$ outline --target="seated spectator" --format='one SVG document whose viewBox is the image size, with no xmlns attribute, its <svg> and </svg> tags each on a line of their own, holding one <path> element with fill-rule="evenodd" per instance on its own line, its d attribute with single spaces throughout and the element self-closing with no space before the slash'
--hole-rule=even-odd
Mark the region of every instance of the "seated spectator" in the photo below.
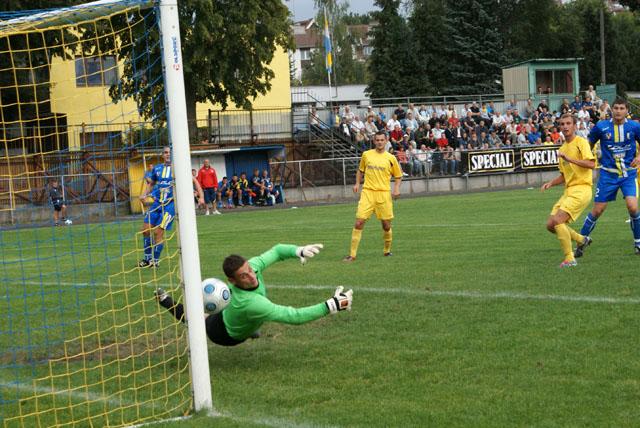
<svg viewBox="0 0 640 428">
<path fill-rule="evenodd" d="M 441 127 L 440 122 L 436 122 L 435 125 L 435 126 L 431 131 L 435 140 L 437 141 L 438 140 L 444 135 L 444 131 Z"/>
<path fill-rule="evenodd" d="M 407 116 L 411 113 L 413 119 L 419 121 L 419 109 L 415 107 L 416 106 L 412 103 L 409 103 L 408 106 L 407 112 Z M 417 129 L 417 125 L 413 128 L 416 129 Z"/>
<path fill-rule="evenodd" d="M 410 142 L 411 141 L 415 141 L 415 133 L 413 128 L 409 126 L 407 126 L 407 127 L 405 130 L 405 135 L 406 133 L 409 137 Z"/>
<path fill-rule="evenodd" d="M 412 176 L 417 176 L 421 175 L 422 166 L 418 157 L 419 151 L 415 142 L 411 140 L 409 150 L 407 150 L 407 156 L 409 164 L 409 174 Z"/>
<path fill-rule="evenodd" d="M 505 125 L 505 120 L 503 116 L 501 114 L 499 110 L 495 110 L 493 115 L 492 117 L 492 121 L 491 128 L 497 130 L 502 129 Z"/>
<path fill-rule="evenodd" d="M 447 118 L 450 119 L 455 114 L 457 118 L 457 115 L 454 108 L 452 104 L 448 104 L 447 109 Z"/>
<path fill-rule="evenodd" d="M 516 101 L 515 98 L 512 98 L 509 102 L 506 107 L 506 110 L 513 111 L 518 109 L 518 106 Z M 492 103 L 493 105 L 493 102 Z"/>
<path fill-rule="evenodd" d="M 354 119 L 350 124 L 350 128 L 351 134 L 355 137 L 361 130 L 364 135 L 364 131 L 365 127 L 364 122 L 361 121 L 359 116 L 355 115 Z"/>
<path fill-rule="evenodd" d="M 541 99 L 540 103 L 538 105 L 537 109 L 536 109 L 539 114 L 543 112 L 543 108 L 544 109 L 548 110 L 548 106 L 546 100 L 547 99 Z"/>
<path fill-rule="evenodd" d="M 407 157 L 406 152 L 401 144 L 400 144 L 397 149 L 398 150 L 394 150 L 394 153 L 403 172 L 403 176 L 408 176 L 409 174 L 409 165 Z"/>
<path fill-rule="evenodd" d="M 528 143 L 528 133 L 527 128 L 523 127 L 518 135 L 517 139 L 516 146 L 526 146 Z"/>
<path fill-rule="evenodd" d="M 443 157 L 446 163 L 444 170 L 446 174 L 452 175 L 456 175 L 458 171 L 458 161 L 454 153 L 454 149 L 449 146 L 443 148 Z"/>
<path fill-rule="evenodd" d="M 376 115 L 374 111 L 373 110 L 372 106 L 368 105 L 370 106 L 367 106 L 367 111 L 366 111 L 364 116 L 365 122 L 370 117 L 374 117 L 374 119 Z"/>
<path fill-rule="evenodd" d="M 338 106 L 334 106 L 331 113 L 330 112 L 329 121 L 329 125 L 333 128 L 339 128 L 341 121 L 341 117 L 339 113 L 339 108 Z"/>
<path fill-rule="evenodd" d="M 573 102 L 570 105 L 574 114 L 579 112 L 582 108 L 583 104 L 581 100 L 579 95 L 576 95 Z"/>
<path fill-rule="evenodd" d="M 358 130 L 355 134 L 354 141 L 355 145 L 362 151 L 368 150 L 369 146 L 368 141 L 366 137 L 365 132 L 364 130 Z"/>
<path fill-rule="evenodd" d="M 481 135 L 483 132 L 486 136 L 489 132 L 489 129 L 485 126 L 485 122 L 484 120 L 480 120 L 478 125 L 476 126 L 474 130 L 477 135 Z"/>
<path fill-rule="evenodd" d="M 588 138 L 589 133 L 589 129 L 588 128 L 584 122 L 580 122 L 577 129 L 576 134 L 577 135 L 583 138 Z"/>
<path fill-rule="evenodd" d="M 591 117 L 584 104 L 583 104 L 577 114 L 578 120 L 587 122 L 591 120 Z"/>
<path fill-rule="evenodd" d="M 403 138 L 400 144 L 405 151 L 406 152 L 408 152 L 411 146 L 411 142 L 410 137 L 407 133 L 403 134 Z"/>
<path fill-rule="evenodd" d="M 568 99 L 564 98 L 559 110 L 561 115 L 571 112 L 571 107 L 569 103 Z"/>
<path fill-rule="evenodd" d="M 612 111 L 609 104 L 607 100 L 603 100 L 603 101 L 598 110 L 598 120 L 604 120 L 612 117 Z"/>
<path fill-rule="evenodd" d="M 340 123 L 339 128 L 339 132 L 345 137 L 351 140 L 352 138 L 352 133 L 351 131 L 349 122 L 346 117 L 343 117 Z"/>
<path fill-rule="evenodd" d="M 374 136 L 377 131 L 378 133 L 378 128 L 374 122 L 374 116 L 370 114 L 367 118 L 366 123 L 365 121 L 364 126 L 365 136 L 368 142 L 372 142 Z"/>
<path fill-rule="evenodd" d="M 512 112 L 513 123 L 518 124 L 520 124 L 523 120 L 524 119 L 520 116 L 519 111 L 518 109 L 514 109 Z"/>
<path fill-rule="evenodd" d="M 455 110 L 451 110 L 451 116 L 449 117 L 448 122 L 452 128 L 457 128 L 460 124 L 457 113 L 456 114 Z"/>
<path fill-rule="evenodd" d="M 478 135 L 480 135 L 478 139 L 478 143 L 482 149 L 489 149 L 490 147 L 490 143 L 487 137 L 487 133 L 483 131 Z"/>
<path fill-rule="evenodd" d="M 458 137 L 456 142 L 458 147 L 462 150 L 467 150 L 469 145 L 469 140 L 468 135 L 467 133 L 463 131 L 460 136 L 461 137 Z"/>
<path fill-rule="evenodd" d="M 240 190 L 239 197 L 239 204 L 237 204 L 241 206 L 248 205 L 253 205 L 253 199 L 256 195 L 251 191 L 250 185 L 245 172 L 241 172 L 240 177 L 238 181 L 238 189 Z"/>
<path fill-rule="evenodd" d="M 386 124 L 383 119 L 379 116 L 377 116 L 375 120 L 375 125 L 378 131 L 383 131 L 387 132 L 387 128 Z"/>
<path fill-rule="evenodd" d="M 391 131 L 390 136 L 390 141 L 394 150 L 397 150 L 398 146 L 401 142 L 403 138 L 404 134 L 401 128 L 401 127 L 400 123 L 396 123 L 393 130 Z"/>
<path fill-rule="evenodd" d="M 504 134 L 505 140 L 510 140 L 511 144 L 515 144 L 517 140 L 518 129 L 518 125 L 511 123 L 506 126 L 504 130 Z"/>
<path fill-rule="evenodd" d="M 419 145 L 426 144 L 429 132 L 427 129 L 428 124 L 427 126 L 425 123 L 421 123 L 419 127 L 414 134 L 414 139 Z"/>
<path fill-rule="evenodd" d="M 232 194 L 232 204 L 236 206 L 244 206 L 243 201 L 242 203 L 243 198 L 243 194 L 238 176 L 234 174 L 229 184 L 230 189 Z"/>
<path fill-rule="evenodd" d="M 428 149 L 426 145 L 422 144 L 419 149 L 416 153 L 416 159 L 418 160 L 419 164 L 418 172 L 423 176 L 428 176 L 431 172 L 431 153 Z"/>
<path fill-rule="evenodd" d="M 447 117 L 447 110 L 444 105 L 445 104 L 441 104 L 437 109 L 436 111 L 436 115 L 438 119 L 446 119 Z"/>
<path fill-rule="evenodd" d="M 527 143 L 531 145 L 535 145 L 537 141 L 541 139 L 541 135 L 537 130 L 535 131 L 532 130 L 532 132 L 528 133 L 527 138 Z"/>
<path fill-rule="evenodd" d="M 430 118 L 430 114 L 427 109 L 425 105 L 423 104 L 418 111 L 419 111 L 419 116 L 416 116 L 416 118 L 420 123 L 421 124 L 427 122 L 428 122 L 429 118 Z"/>
<path fill-rule="evenodd" d="M 591 121 L 595 121 L 596 119 L 596 110 L 594 105 L 590 96 L 586 96 L 584 102 L 583 101 L 583 106 L 588 113 L 589 113 Z"/>
<path fill-rule="evenodd" d="M 380 107 L 377 115 L 380 120 L 385 123 L 386 123 L 386 119 L 387 117 L 383 109 L 383 107 Z"/>
<path fill-rule="evenodd" d="M 432 154 L 432 163 L 435 168 L 436 166 L 440 175 L 444 175 L 443 171 L 445 171 L 445 169 L 443 169 L 443 159 L 444 161 L 442 149 L 441 147 L 437 147 L 436 149 L 432 151 L 431 156 Z"/>
<path fill-rule="evenodd" d="M 535 110 L 533 106 L 532 100 L 533 99 L 529 98 L 525 107 L 524 114 L 524 118 L 526 119 L 530 118 L 533 114 Z"/>
<path fill-rule="evenodd" d="M 387 128 L 389 131 L 393 131 L 395 129 L 396 125 L 400 125 L 401 128 L 402 126 L 402 124 L 398 118 L 397 114 L 394 113 L 391 118 L 387 121 Z"/>
<path fill-rule="evenodd" d="M 480 117 L 480 109 L 475 101 L 474 101 L 469 109 L 474 120 L 478 120 Z"/>
<path fill-rule="evenodd" d="M 406 118 L 406 112 L 404 109 L 402 104 L 398 104 L 397 108 L 394 111 L 394 115 L 396 119 L 400 122 L 402 127 L 405 127 L 404 123 Z"/>
<path fill-rule="evenodd" d="M 415 120 L 411 111 L 408 111 L 406 115 L 405 124 L 405 128 L 410 128 L 414 130 L 418 128 L 418 123 L 416 119 Z"/>
<path fill-rule="evenodd" d="M 545 137 L 545 141 L 541 144 L 546 145 L 553 145 L 555 144 L 550 134 L 547 134 Z"/>
<path fill-rule="evenodd" d="M 264 188 L 265 193 L 268 205 L 275 205 L 276 201 L 280 194 L 279 190 L 276 189 L 266 169 L 262 171 L 262 179 L 261 181 Z"/>
<path fill-rule="evenodd" d="M 250 189 L 253 195 L 255 195 L 255 200 L 254 202 L 258 205 L 264 205 L 266 197 L 265 189 L 262 183 L 262 178 L 260 174 L 260 170 L 256 168 L 253 172 L 250 183 Z"/>
<path fill-rule="evenodd" d="M 553 143 L 554 144 L 561 144 L 564 138 L 562 133 L 558 132 L 558 128 L 557 127 L 553 127 L 550 136 Z"/>
<path fill-rule="evenodd" d="M 355 114 L 353 113 L 348 105 L 347 104 L 344 108 L 343 117 L 347 119 L 347 121 L 352 122 L 355 118 Z"/>
<path fill-rule="evenodd" d="M 472 132 L 468 140 L 468 149 L 471 150 L 478 150 L 482 147 L 479 141 L 479 136 L 474 132 Z"/>
<path fill-rule="evenodd" d="M 233 191 L 231 185 L 228 180 L 228 177 L 224 176 L 218 185 L 217 194 L 218 208 L 234 208 L 233 200 L 234 196 Z"/>
<path fill-rule="evenodd" d="M 498 148 L 502 146 L 502 141 L 498 136 L 496 130 L 492 130 L 490 134 L 487 138 L 488 142 L 490 148 Z M 515 135 L 515 138 L 517 138 L 517 135 Z"/>
</svg>

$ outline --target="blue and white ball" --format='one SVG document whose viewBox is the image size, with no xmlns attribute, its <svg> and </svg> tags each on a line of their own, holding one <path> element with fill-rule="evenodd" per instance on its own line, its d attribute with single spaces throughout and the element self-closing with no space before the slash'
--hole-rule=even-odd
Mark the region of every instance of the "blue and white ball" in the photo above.
<svg viewBox="0 0 640 428">
<path fill-rule="evenodd" d="M 227 306 L 231 299 L 231 293 L 226 283 L 216 278 L 209 278 L 202 281 L 203 299 L 205 311 L 211 314 L 216 314 L 222 311 Z"/>
</svg>

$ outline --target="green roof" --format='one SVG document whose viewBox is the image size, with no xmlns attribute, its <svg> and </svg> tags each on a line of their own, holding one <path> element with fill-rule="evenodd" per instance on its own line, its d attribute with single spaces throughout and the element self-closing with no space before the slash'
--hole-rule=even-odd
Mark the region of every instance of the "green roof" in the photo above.
<svg viewBox="0 0 640 428">
<path fill-rule="evenodd" d="M 537 59 L 532 59 L 525 61 L 520 62 L 502 67 L 502 69 L 507 69 L 526 64 L 537 63 L 562 62 L 577 62 L 582 60 L 585 58 L 539 58 Z"/>
</svg>

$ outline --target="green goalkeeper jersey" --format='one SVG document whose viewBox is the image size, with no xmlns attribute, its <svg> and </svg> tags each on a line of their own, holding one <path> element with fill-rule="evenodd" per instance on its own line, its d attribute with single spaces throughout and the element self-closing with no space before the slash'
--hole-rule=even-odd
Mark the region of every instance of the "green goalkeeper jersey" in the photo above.
<svg viewBox="0 0 640 428">
<path fill-rule="evenodd" d="M 258 287 L 251 290 L 245 290 L 230 284 L 232 295 L 231 301 L 222 313 L 223 321 L 229 335 L 236 340 L 244 340 L 259 329 L 262 324 L 269 321 L 279 322 L 289 324 L 301 324 L 318 319 L 328 314 L 329 310 L 324 302 L 311 306 L 299 308 L 278 305 L 271 302 L 266 296 L 266 290 L 263 278 L 263 271 L 275 262 L 297 257 L 295 245 L 278 244 L 266 252 L 249 260 L 249 264 L 256 274 L 258 281 Z"/>
</svg>

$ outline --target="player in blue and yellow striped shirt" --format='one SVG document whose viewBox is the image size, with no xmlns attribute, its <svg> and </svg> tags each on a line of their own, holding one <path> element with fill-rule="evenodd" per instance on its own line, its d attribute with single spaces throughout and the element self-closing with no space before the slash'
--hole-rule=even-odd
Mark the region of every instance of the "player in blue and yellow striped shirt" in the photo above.
<svg viewBox="0 0 640 428">
<path fill-rule="evenodd" d="M 608 202 L 615 200 L 619 189 L 622 193 L 629 213 L 634 242 L 635 253 L 640 255 L 640 213 L 638 213 L 638 194 L 637 169 L 640 165 L 640 156 L 638 152 L 638 142 L 640 142 L 640 124 L 627 119 L 628 111 L 628 105 L 625 100 L 619 99 L 612 104 L 613 119 L 599 121 L 589 134 L 589 140 L 592 145 L 599 141 L 601 151 L 600 166 L 601 170 L 596 189 L 593 208 L 585 220 L 580 233 L 587 237 L 583 244 L 577 246 L 574 257 L 581 257 L 585 249 L 592 241 L 590 235 L 596 225 L 597 220 L 606 209 Z"/>
</svg>

